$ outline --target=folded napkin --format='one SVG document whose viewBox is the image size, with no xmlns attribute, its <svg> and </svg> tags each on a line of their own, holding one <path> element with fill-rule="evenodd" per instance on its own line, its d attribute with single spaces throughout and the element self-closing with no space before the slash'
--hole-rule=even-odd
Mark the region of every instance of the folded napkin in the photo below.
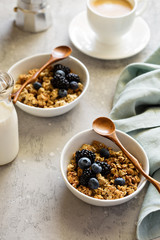
<svg viewBox="0 0 160 240">
<path fill-rule="evenodd" d="M 138 141 L 145 150 L 149 159 L 150 169 L 150 175 L 157 180 L 160 181 L 160 64 L 160 48 L 144 63 L 137 63 L 128 65 L 121 74 L 118 82 L 114 100 L 113 107 L 110 114 L 110 118 L 114 121 L 116 128 L 126 132 Z M 137 240 L 149 240 L 160 237 L 160 194 L 152 184 L 149 185 L 139 216 L 137 226 Z"/>
</svg>

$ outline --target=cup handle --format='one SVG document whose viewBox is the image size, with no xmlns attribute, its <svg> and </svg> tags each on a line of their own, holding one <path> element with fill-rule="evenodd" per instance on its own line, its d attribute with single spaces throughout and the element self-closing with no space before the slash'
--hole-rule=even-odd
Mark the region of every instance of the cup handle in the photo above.
<svg viewBox="0 0 160 240">
<path fill-rule="evenodd" d="M 139 10 L 137 6 L 138 11 L 137 9 L 136 14 L 136 16 L 138 16 L 142 14 L 145 10 L 148 4 L 148 0 L 137 0 L 137 3 L 139 6 L 139 3 L 143 1 L 143 2 L 141 5 L 140 3 L 141 7 L 140 5 Z"/>
</svg>

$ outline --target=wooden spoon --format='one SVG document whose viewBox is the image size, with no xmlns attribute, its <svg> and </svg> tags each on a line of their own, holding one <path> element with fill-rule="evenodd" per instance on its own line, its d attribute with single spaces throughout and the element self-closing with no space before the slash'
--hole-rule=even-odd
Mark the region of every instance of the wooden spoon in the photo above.
<svg viewBox="0 0 160 240">
<path fill-rule="evenodd" d="M 66 46 L 61 46 L 54 48 L 52 52 L 52 54 L 50 58 L 38 71 L 21 86 L 15 94 L 14 92 L 11 96 L 13 100 L 14 105 L 17 102 L 18 98 L 18 97 L 23 89 L 24 89 L 25 86 L 34 81 L 35 81 L 35 80 L 43 70 L 53 63 L 66 58 L 71 54 L 72 50 L 70 47 Z"/>
<path fill-rule="evenodd" d="M 105 117 L 101 117 L 96 119 L 93 122 L 93 127 L 94 131 L 100 135 L 105 137 L 116 143 L 114 144 L 116 144 L 124 153 L 130 160 L 133 164 L 145 178 L 149 181 L 156 187 L 160 194 L 160 182 L 157 181 L 145 173 L 137 159 L 126 150 L 119 140 L 116 134 L 115 127 L 115 126 L 111 119 Z"/>
</svg>

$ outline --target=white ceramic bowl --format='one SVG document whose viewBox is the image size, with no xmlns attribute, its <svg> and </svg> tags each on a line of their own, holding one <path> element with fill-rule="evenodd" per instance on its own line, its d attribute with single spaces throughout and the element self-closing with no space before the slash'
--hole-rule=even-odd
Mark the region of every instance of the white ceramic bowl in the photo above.
<svg viewBox="0 0 160 240">
<path fill-rule="evenodd" d="M 64 106 L 59 107 L 55 108 L 41 108 L 29 106 L 17 101 L 16 105 L 21 109 L 26 112 L 33 115 L 41 117 L 50 117 L 57 116 L 63 114 L 67 112 L 76 106 L 80 101 L 84 94 L 85 94 L 89 84 L 89 74 L 87 69 L 83 63 L 77 59 L 71 56 L 69 56 L 69 57 L 63 60 L 56 63 L 54 64 L 60 63 L 70 68 L 71 68 L 72 72 L 78 74 L 84 86 L 84 88 L 80 96 L 72 102 Z M 29 69 L 30 70 L 34 68 L 39 68 L 50 58 L 50 54 L 37 54 L 39 55 L 34 55 L 23 59 L 14 64 L 8 71 L 8 73 L 12 76 L 15 81 L 16 82 L 20 74 L 27 73 Z"/>
<path fill-rule="evenodd" d="M 89 129 L 79 133 L 71 138 L 65 145 L 61 155 L 61 172 L 67 187 L 68 187 L 71 192 L 80 199 L 87 203 L 98 206 L 111 206 L 118 205 L 124 203 L 128 201 L 134 197 L 141 191 L 144 186 L 146 182 L 145 178 L 141 175 L 141 180 L 136 191 L 129 195 L 123 198 L 112 200 L 102 200 L 93 198 L 86 195 L 80 192 L 76 189 L 68 182 L 67 177 L 67 167 L 72 157 L 73 153 L 79 149 L 84 143 L 91 144 L 93 140 L 96 140 L 101 142 L 117 151 L 120 149 L 111 141 L 110 140 L 99 135 L 92 130 Z M 148 174 L 149 172 L 149 164 L 147 156 L 145 152 L 138 142 L 133 139 L 133 138 L 121 131 L 117 130 L 116 131 L 117 135 L 119 139 L 127 150 L 132 154 L 142 163 L 144 171 Z"/>
</svg>

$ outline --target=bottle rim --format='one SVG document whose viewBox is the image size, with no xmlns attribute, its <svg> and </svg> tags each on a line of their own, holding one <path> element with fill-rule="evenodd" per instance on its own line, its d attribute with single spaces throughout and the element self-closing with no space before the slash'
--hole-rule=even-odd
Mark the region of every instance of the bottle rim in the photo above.
<svg viewBox="0 0 160 240">
<path fill-rule="evenodd" d="M 13 88 L 14 84 L 14 81 L 11 75 L 3 71 L 0 71 L 0 99 L 7 97 L 11 92 Z"/>
</svg>

